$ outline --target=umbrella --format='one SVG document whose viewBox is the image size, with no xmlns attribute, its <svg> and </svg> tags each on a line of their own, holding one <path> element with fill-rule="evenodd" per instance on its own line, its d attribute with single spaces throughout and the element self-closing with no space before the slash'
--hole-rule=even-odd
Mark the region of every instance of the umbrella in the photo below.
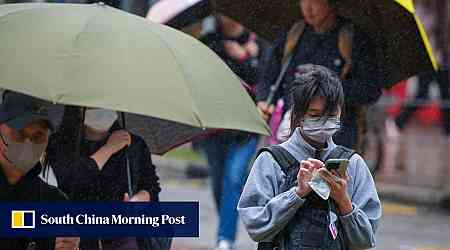
<svg viewBox="0 0 450 250">
<path fill-rule="evenodd" d="M 379 80 L 385 87 L 389 87 L 398 82 L 422 72 L 432 71 L 438 67 L 433 56 L 428 40 L 421 23 L 415 12 L 412 0 L 338 0 L 337 5 L 338 15 L 352 21 L 359 28 L 368 35 L 373 42 L 377 56 L 376 60 L 380 70 Z M 280 33 L 288 30 L 297 21 L 302 18 L 298 0 L 285 0 L 282 5 L 278 1 L 264 0 L 248 0 L 244 1 L 232 0 L 211 0 L 215 9 L 231 17 L 240 22 L 245 26 L 272 41 Z M 284 13 L 278 16 L 277 13 Z"/>
<path fill-rule="evenodd" d="M 0 37 L 0 87 L 30 95 L 56 103 L 110 109 L 153 117 L 157 127 L 167 127 L 167 123 L 201 129 L 212 128 L 235 129 L 264 134 L 269 132 L 250 97 L 242 86 L 239 79 L 214 52 L 201 43 L 187 35 L 163 25 L 148 22 L 143 18 L 100 4 L 85 5 L 67 4 L 27 3 L 0 5 L 0 32 L 7 35 Z M 151 152 L 161 154 L 171 148 L 162 144 L 160 149 L 154 147 Z"/>
<path fill-rule="evenodd" d="M 211 14 L 210 2 L 206 0 L 161 0 L 152 6 L 149 10 L 146 18 L 153 22 L 166 24 L 167 25 L 179 29 L 202 19 L 206 17 Z"/>
<path fill-rule="evenodd" d="M 166 26 L 149 22 L 142 18 L 102 4 L 81 5 L 69 4 L 29 3 L 0 5 L 0 32 L 4 35 L 0 39 L 0 87 L 60 104 L 110 109 L 133 114 L 148 116 L 144 124 L 153 129 L 154 137 L 149 146 L 152 153 L 161 154 L 178 145 L 210 129 L 233 129 L 263 134 L 269 134 L 269 129 L 260 116 L 252 100 L 240 83 L 239 79 L 214 53 L 201 43 L 187 35 Z"/>
</svg>

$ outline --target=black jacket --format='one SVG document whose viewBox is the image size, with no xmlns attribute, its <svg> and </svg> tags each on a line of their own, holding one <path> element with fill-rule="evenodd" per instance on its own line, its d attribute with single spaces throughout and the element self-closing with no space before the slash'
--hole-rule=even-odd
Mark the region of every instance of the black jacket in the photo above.
<svg viewBox="0 0 450 250">
<path fill-rule="evenodd" d="M 71 148 L 71 143 L 66 140 L 74 135 L 68 135 L 58 132 L 50 137 L 49 144 L 47 148 L 47 158 L 50 165 L 53 169 L 60 188 L 67 193 L 71 200 L 80 201 L 122 201 L 125 193 L 128 193 L 128 187 L 126 167 L 126 154 L 124 149 L 113 155 L 107 162 L 100 172 L 95 161 L 89 157 L 107 143 L 107 138 L 98 142 L 94 142 L 83 140 L 80 151 L 81 157 L 75 157 Z M 155 166 L 152 164 L 150 151 L 143 139 L 136 135 L 132 135 L 132 142 L 127 151 L 129 161 L 132 174 L 132 184 L 134 193 L 143 190 L 150 192 L 152 202 L 159 202 L 159 192 L 161 191 L 158 177 L 155 170 Z M 97 239 L 86 239 L 82 238 L 80 244 L 80 249 L 97 250 Z M 139 249 L 149 249 L 144 244 L 144 239 L 138 239 Z M 116 121 L 110 132 L 122 129 Z"/>
<path fill-rule="evenodd" d="M 66 201 L 67 199 L 64 193 L 63 193 L 57 188 L 49 185 L 42 181 L 38 176 L 42 168 L 40 164 L 39 164 L 29 172 L 15 185 L 10 185 L 7 180 L 1 168 L 0 169 L 0 201 L 5 202 L 36 202 L 40 201 L 44 202 L 61 201 Z M 30 238 L 22 239 L 12 239 L 0 238 L 0 248 L 3 250 L 27 250 L 28 244 L 36 244 L 36 250 L 53 250 L 55 247 L 55 239 L 28 239 Z"/>
<path fill-rule="evenodd" d="M 95 161 L 89 157 L 107 143 L 107 138 L 98 142 L 94 142 L 83 140 L 81 147 L 81 157 L 76 158 L 64 148 L 67 144 L 65 141 L 65 136 L 58 132 L 51 136 L 47 150 L 47 158 L 50 165 L 53 169 L 57 179 L 59 188 L 66 192 L 71 200 L 82 201 L 122 201 L 124 193 L 128 192 L 126 165 L 126 157 L 125 150 L 121 150 L 110 158 L 101 171 L 99 170 Z M 151 201 L 159 201 L 159 192 L 161 191 L 158 177 L 155 170 L 155 166 L 152 164 L 150 152 L 144 140 L 135 135 L 132 135 L 132 144 L 127 148 L 132 175 L 133 191 L 147 190 L 151 196 Z M 116 123 L 110 131 L 111 132 L 121 129 Z"/>
</svg>

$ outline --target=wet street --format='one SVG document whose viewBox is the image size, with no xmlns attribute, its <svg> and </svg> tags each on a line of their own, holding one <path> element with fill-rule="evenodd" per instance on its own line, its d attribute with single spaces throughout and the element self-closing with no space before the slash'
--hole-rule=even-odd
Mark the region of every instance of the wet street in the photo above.
<svg viewBox="0 0 450 250">
<path fill-rule="evenodd" d="M 450 213 L 439 210 L 387 201 L 383 201 L 383 207 L 384 215 L 378 233 L 378 245 L 377 249 L 388 250 L 450 250 Z M 163 187 L 162 200 L 167 201 L 200 201 L 200 238 L 179 238 L 175 240 L 173 250 L 200 250 L 213 249 L 217 223 L 217 217 L 210 190 L 208 184 L 204 182 L 185 180 L 180 182 L 168 181 Z M 255 243 L 249 238 L 241 224 L 240 226 L 236 250 L 247 250 L 256 249 Z"/>
</svg>

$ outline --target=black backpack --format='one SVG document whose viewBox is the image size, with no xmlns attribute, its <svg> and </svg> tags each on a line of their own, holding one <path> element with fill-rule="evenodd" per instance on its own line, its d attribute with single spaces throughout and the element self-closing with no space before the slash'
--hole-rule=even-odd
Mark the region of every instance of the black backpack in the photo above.
<svg viewBox="0 0 450 250">
<path fill-rule="evenodd" d="M 258 153 L 258 155 L 264 152 L 270 153 L 275 160 L 281 168 L 281 169 L 286 176 L 289 176 L 289 172 L 295 164 L 300 164 L 286 149 L 279 145 L 273 145 L 266 147 L 262 148 Z M 334 149 L 333 149 L 325 160 L 330 159 L 349 159 L 357 152 L 353 150 L 339 145 Z M 259 242 L 257 249 L 260 250 L 272 250 L 279 249 L 276 243 L 272 242 Z M 282 189 L 281 192 L 287 191 Z"/>
</svg>

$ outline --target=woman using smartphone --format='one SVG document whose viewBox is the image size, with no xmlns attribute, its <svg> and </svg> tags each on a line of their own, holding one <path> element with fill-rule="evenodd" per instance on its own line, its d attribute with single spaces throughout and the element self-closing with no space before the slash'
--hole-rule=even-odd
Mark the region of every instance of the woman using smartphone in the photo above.
<svg viewBox="0 0 450 250">
<path fill-rule="evenodd" d="M 262 152 L 257 158 L 253 166 L 238 205 L 240 216 L 251 238 L 259 243 L 259 249 L 364 249 L 375 247 L 375 233 L 381 214 L 381 205 L 374 182 L 364 160 L 356 153 L 350 157 L 347 171 L 343 173 L 333 170 L 326 170 L 324 162 L 337 146 L 331 138 L 340 128 L 341 110 L 343 110 L 344 96 L 342 86 L 338 76 L 328 69 L 317 65 L 303 65 L 298 68 L 298 73 L 294 83 L 293 98 L 291 136 L 285 143 L 280 144 L 281 148 L 294 157 L 297 163 L 291 166 L 281 166 L 270 152 Z M 315 172 L 324 179 L 331 189 L 329 200 L 324 200 L 315 193 L 308 184 Z"/>
</svg>

